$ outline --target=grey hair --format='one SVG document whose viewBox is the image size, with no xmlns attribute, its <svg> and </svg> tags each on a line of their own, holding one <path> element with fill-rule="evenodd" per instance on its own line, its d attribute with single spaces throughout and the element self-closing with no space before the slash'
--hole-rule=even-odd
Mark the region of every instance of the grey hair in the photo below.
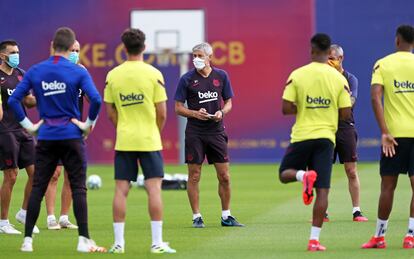
<svg viewBox="0 0 414 259">
<path fill-rule="evenodd" d="M 192 48 L 192 52 L 197 51 L 202 51 L 208 56 L 209 56 L 213 54 L 213 50 L 210 44 L 206 42 L 205 42 L 198 44 Z"/>
<path fill-rule="evenodd" d="M 331 50 L 335 50 L 336 54 L 339 56 L 343 56 L 344 54 L 343 48 L 339 45 L 335 44 L 332 44 L 330 48 Z"/>
</svg>

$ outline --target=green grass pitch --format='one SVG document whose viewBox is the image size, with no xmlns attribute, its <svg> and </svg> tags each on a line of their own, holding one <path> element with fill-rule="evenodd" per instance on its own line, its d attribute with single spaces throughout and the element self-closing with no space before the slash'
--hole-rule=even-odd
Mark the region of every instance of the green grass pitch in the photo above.
<svg viewBox="0 0 414 259">
<path fill-rule="evenodd" d="M 205 229 L 191 229 L 191 212 L 185 191 L 163 191 L 165 213 L 164 218 L 164 240 L 169 242 L 179 252 L 175 255 L 151 255 L 149 249 L 151 240 L 146 193 L 141 189 L 132 188 L 129 195 L 125 235 L 126 239 L 126 255 L 98 254 L 80 254 L 76 252 L 77 231 L 71 230 L 50 231 L 46 229 L 46 219 L 44 201 L 38 223 L 41 233 L 34 238 L 34 252 L 30 254 L 22 254 L 19 250 L 24 235 L 15 236 L 0 234 L 0 258 L 82 258 L 87 257 L 111 258 L 154 258 L 162 256 L 173 258 L 363 258 L 399 257 L 404 259 L 414 255 L 412 251 L 402 250 L 402 241 L 407 229 L 411 190 L 407 176 L 401 176 L 397 189 L 387 235 L 388 248 L 384 250 L 361 250 L 360 245 L 369 239 L 374 232 L 379 191 L 378 163 L 367 163 L 358 165 L 361 181 L 361 207 L 370 220 L 366 223 L 352 222 L 351 206 L 346 177 L 340 164 L 334 167 L 329 209 L 331 222 L 325 223 L 321 235 L 321 242 L 328 250 L 322 253 L 305 252 L 310 231 L 311 206 L 304 206 L 301 200 L 301 185 L 297 183 L 283 185 L 277 179 L 277 165 L 232 165 L 232 202 L 231 211 L 242 223 L 246 224 L 246 228 L 224 228 L 220 226 L 220 203 L 217 192 L 217 180 L 212 166 L 205 166 L 202 174 L 201 187 L 201 209 L 206 225 Z M 108 247 L 113 243 L 112 216 L 111 208 L 114 186 L 112 166 L 89 166 L 88 173 L 102 176 L 103 186 L 100 190 L 88 190 L 89 224 L 91 237 L 100 245 Z M 18 224 L 14 217 L 21 204 L 23 188 L 26 179 L 25 172 L 21 170 L 13 195 L 9 219 L 23 232 L 23 226 Z M 186 173 L 186 166 L 166 166 L 166 173 Z M 55 208 L 58 213 L 60 208 L 60 200 Z M 70 219 L 75 221 L 72 213 Z"/>
</svg>

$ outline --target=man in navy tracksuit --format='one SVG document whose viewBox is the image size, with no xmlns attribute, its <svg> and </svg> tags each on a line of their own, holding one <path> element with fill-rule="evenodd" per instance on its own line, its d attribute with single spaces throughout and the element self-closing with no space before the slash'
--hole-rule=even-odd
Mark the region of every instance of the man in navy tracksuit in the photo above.
<svg viewBox="0 0 414 259">
<path fill-rule="evenodd" d="M 79 228 L 79 240 L 77 248 L 78 252 L 101 252 L 105 249 L 96 245 L 94 241 L 89 238 L 87 210 L 86 188 L 85 184 L 86 176 L 86 161 L 83 137 L 89 134 L 96 121 L 101 105 L 101 98 L 88 72 L 84 69 L 68 60 L 70 48 L 76 40 L 74 32 L 70 28 L 62 27 L 55 32 L 53 42 L 54 56 L 30 68 L 8 101 L 9 106 L 15 111 L 16 118 L 25 129 L 33 134 L 38 133 L 38 143 L 36 147 L 35 173 L 33 186 L 29 201 L 25 230 L 25 238 L 20 251 L 29 252 L 33 251 L 32 242 L 32 231 L 40 211 L 40 205 L 50 180 L 60 159 L 69 173 L 69 178 L 72 191 L 74 212 Z M 41 121 L 34 124 L 27 118 L 20 104 L 22 98 L 31 90 L 36 98 Z M 87 122 L 80 122 L 80 115 L 78 103 L 79 89 L 85 92 L 91 102 Z"/>
</svg>

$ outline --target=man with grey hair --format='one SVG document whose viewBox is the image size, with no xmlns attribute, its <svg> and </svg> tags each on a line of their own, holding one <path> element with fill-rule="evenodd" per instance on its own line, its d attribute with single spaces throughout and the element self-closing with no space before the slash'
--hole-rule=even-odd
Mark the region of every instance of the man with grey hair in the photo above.
<svg viewBox="0 0 414 259">
<path fill-rule="evenodd" d="M 185 161 L 188 165 L 189 178 L 188 181 L 188 195 L 193 214 L 193 227 L 197 228 L 201 228 L 205 227 L 204 222 L 199 207 L 199 184 L 201 173 L 202 164 L 206 156 L 209 164 L 214 164 L 219 182 L 219 194 L 221 201 L 222 209 L 221 226 L 235 226 L 240 227 L 245 225 L 239 223 L 230 213 L 230 199 L 231 195 L 229 165 L 229 159 L 227 147 L 228 138 L 223 126 L 223 118 L 232 110 L 232 102 L 233 92 L 228 75 L 225 71 L 211 66 L 211 60 L 213 52 L 212 47 L 207 43 L 202 43 L 197 45 L 193 49 L 193 63 L 196 68 L 188 72 L 181 77 L 175 94 L 175 109 L 176 113 L 188 119 L 185 135 Z M 187 107 L 184 106 L 185 102 L 187 102 Z"/>
<path fill-rule="evenodd" d="M 369 220 L 363 216 L 360 207 L 360 184 L 357 169 L 357 132 L 355 128 L 355 123 L 353 113 L 349 120 L 339 120 L 338 126 L 338 130 L 336 134 L 336 145 L 334 155 L 334 163 L 336 159 L 338 155 L 340 163 L 344 164 L 345 171 L 347 175 L 348 179 L 349 190 L 351 197 L 353 208 L 353 221 L 358 222 L 365 222 Z M 358 81 L 355 76 L 343 68 L 344 52 L 341 46 L 334 44 L 331 47 L 328 63 L 339 71 L 347 80 L 351 91 L 351 101 L 354 108 L 357 97 L 358 91 Z M 326 216 L 325 220 L 329 219 Z"/>
</svg>

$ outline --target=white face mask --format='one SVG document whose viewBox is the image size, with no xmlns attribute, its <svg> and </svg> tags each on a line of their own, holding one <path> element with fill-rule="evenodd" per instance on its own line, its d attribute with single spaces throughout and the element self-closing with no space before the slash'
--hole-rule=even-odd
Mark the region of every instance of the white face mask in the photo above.
<svg viewBox="0 0 414 259">
<path fill-rule="evenodd" d="M 198 57 L 197 57 L 193 59 L 193 63 L 196 69 L 198 70 L 202 70 L 206 65 L 204 60 Z"/>
</svg>

